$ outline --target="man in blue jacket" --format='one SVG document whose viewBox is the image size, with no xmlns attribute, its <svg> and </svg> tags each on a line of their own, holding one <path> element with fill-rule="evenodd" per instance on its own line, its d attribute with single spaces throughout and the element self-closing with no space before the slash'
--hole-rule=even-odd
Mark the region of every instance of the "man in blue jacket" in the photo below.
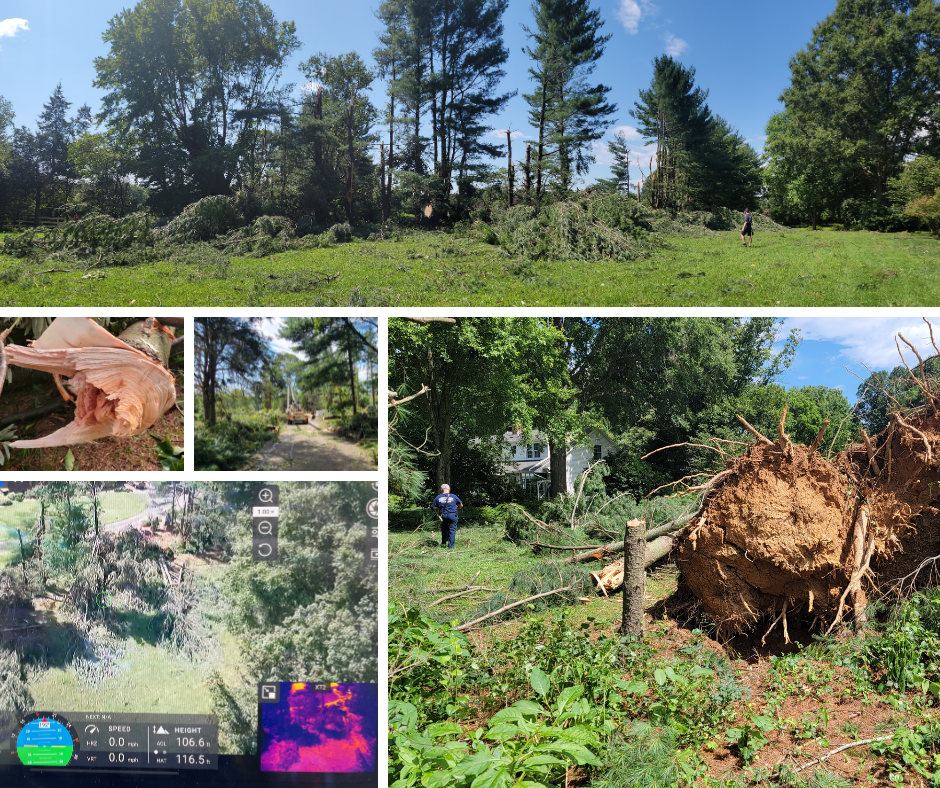
<svg viewBox="0 0 940 788">
<path fill-rule="evenodd" d="M 450 549 L 454 549 L 458 518 L 457 509 L 463 507 L 462 501 L 450 492 L 449 484 L 442 484 L 441 493 L 433 500 L 432 507 L 440 517 L 441 527 L 442 546 Z"/>
</svg>

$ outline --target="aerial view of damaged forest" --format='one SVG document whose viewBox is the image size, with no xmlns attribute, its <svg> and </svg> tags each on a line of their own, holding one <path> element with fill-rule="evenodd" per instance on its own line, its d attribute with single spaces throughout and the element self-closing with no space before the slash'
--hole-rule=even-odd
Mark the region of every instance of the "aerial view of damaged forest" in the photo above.
<svg viewBox="0 0 940 788">
<path fill-rule="evenodd" d="M 258 680 L 370 682 L 376 679 L 376 571 L 366 560 L 366 506 L 374 491 L 367 483 L 280 484 L 279 561 L 259 562 L 252 560 L 251 485 L 238 483 L 8 482 L 0 488 L 0 737 L 6 737 L 21 713 L 37 710 L 215 714 L 220 724 L 220 752 L 232 754 L 257 754 L 257 684 Z"/>
<path fill-rule="evenodd" d="M 389 319 L 389 780 L 393 788 L 420 786 L 761 786 L 940 785 L 940 335 L 927 318 L 436 318 Z M 443 484 L 460 499 L 455 543 L 447 549 L 447 511 L 431 507 Z"/>
</svg>

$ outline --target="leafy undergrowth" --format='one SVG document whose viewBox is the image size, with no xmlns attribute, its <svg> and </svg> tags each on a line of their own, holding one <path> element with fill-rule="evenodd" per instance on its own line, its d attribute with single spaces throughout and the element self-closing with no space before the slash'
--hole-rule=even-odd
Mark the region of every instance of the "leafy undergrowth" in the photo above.
<svg viewBox="0 0 940 788">
<path fill-rule="evenodd" d="M 758 228 L 752 249 L 742 249 L 738 232 L 702 230 L 702 235 L 669 235 L 666 247 L 631 262 L 582 262 L 515 255 L 475 237 L 460 237 L 440 231 L 417 231 L 276 253 L 264 257 L 245 256 L 204 243 L 163 253 L 145 262 L 107 268 L 56 259 L 22 259 L 0 255 L 0 306 L 253 306 L 564 306 L 916 306 L 938 301 L 940 289 L 935 273 L 940 262 L 940 242 L 926 234 L 795 230 L 767 233 Z"/>
<path fill-rule="evenodd" d="M 713 642 L 704 631 L 647 616 L 644 639 L 621 639 L 617 632 L 621 600 L 596 601 L 583 607 L 530 613 L 526 620 L 500 624 L 465 634 L 393 601 L 389 612 L 390 784 L 395 788 L 450 786 L 592 785 L 614 788 L 633 786 L 759 786 L 940 785 L 940 591 L 933 588 L 881 615 L 886 621 L 861 637 L 819 638 L 772 656 L 754 654 L 747 660 Z M 674 570 L 659 571 L 649 590 L 664 596 L 673 590 Z M 839 746 L 860 743 L 835 753 Z"/>
<path fill-rule="evenodd" d="M 203 471 L 214 470 L 228 471 L 241 469 L 256 450 L 266 442 L 277 439 L 277 434 L 267 414 L 258 414 L 257 418 L 247 418 L 235 417 L 218 421 L 216 425 L 210 428 L 201 423 L 196 424 L 194 454 L 195 469 Z"/>
</svg>

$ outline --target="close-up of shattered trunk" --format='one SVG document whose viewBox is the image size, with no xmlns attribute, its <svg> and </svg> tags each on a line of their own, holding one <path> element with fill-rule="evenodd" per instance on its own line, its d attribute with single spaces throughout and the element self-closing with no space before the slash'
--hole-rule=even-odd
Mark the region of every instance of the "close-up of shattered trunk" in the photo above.
<svg viewBox="0 0 940 788">
<path fill-rule="evenodd" d="M 763 618 L 768 632 L 779 625 L 789 643 L 788 624 L 797 620 L 811 632 L 830 632 L 843 619 L 863 626 L 869 600 L 890 591 L 909 589 L 935 569 L 934 557 L 940 556 L 940 476 L 940 384 L 927 378 L 919 355 L 919 375 L 907 369 L 927 404 L 904 411 L 898 405 L 886 429 L 872 438 L 861 432 L 861 442 L 826 460 L 818 447 L 829 423 L 825 424 L 812 446 L 794 445 L 786 432 L 786 406 L 774 442 L 742 420 L 756 441 L 711 479 L 700 510 L 679 535 L 675 556 L 684 581 L 724 637 L 751 630 Z"/>
<path fill-rule="evenodd" d="M 109 436 L 124 437 L 138 435 L 156 423 L 176 401 L 175 381 L 167 366 L 174 333 L 154 318 L 134 322 L 117 338 L 87 317 L 59 317 L 28 347 L 13 345 L 2 347 L 4 336 L 0 334 L 0 369 L 4 374 L 8 365 L 51 373 L 63 399 L 75 403 L 74 419 L 70 424 L 42 438 L 14 441 L 8 445 L 14 449 L 41 448 L 85 443 Z M 4 375 L 0 373 L 0 393 Z"/>
</svg>

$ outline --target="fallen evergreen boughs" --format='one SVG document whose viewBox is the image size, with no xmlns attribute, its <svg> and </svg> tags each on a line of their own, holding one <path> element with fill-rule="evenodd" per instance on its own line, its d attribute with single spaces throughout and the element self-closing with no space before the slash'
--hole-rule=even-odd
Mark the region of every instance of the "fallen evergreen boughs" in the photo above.
<svg viewBox="0 0 940 788">
<path fill-rule="evenodd" d="M 666 245 L 668 235 L 703 235 L 739 230 L 743 224 L 743 212 L 718 207 L 714 212 L 702 211 L 674 213 L 664 210 L 654 210 L 625 195 L 605 193 L 573 195 L 570 199 L 541 205 L 518 205 L 509 209 L 494 207 L 489 209 L 488 223 L 481 217 L 469 228 L 470 232 L 485 243 L 502 246 L 510 255 L 532 259 L 596 261 L 631 261 L 643 258 Z M 753 220 L 754 232 L 778 232 L 786 229 L 766 216 L 755 213 Z"/>
<path fill-rule="evenodd" d="M 16 235 L 9 235 L 4 238 L 0 252 L 19 258 L 40 257 L 55 253 L 70 252 L 79 257 L 86 257 L 104 252 L 117 252 L 152 245 L 152 234 L 148 214 L 140 212 L 118 219 L 104 215 L 96 214 L 53 228 L 35 228 Z"/>
<path fill-rule="evenodd" d="M 191 204 L 184 209 L 182 213 L 158 231 L 161 239 L 174 243 L 192 243 L 210 240 L 242 226 L 245 222 L 233 198 L 222 196 L 209 196 Z"/>
<path fill-rule="evenodd" d="M 651 227 L 639 212 L 634 210 L 630 200 L 612 194 L 595 197 L 587 196 L 540 207 L 520 205 L 493 216 L 493 229 L 499 244 L 511 254 L 536 259 L 578 260 L 588 262 L 603 260 L 629 261 L 638 259 L 663 246 L 663 241 L 650 232 Z"/>
<path fill-rule="evenodd" d="M 469 613 L 462 617 L 465 622 L 474 621 L 496 611 L 515 601 L 559 589 L 564 589 L 560 593 L 544 596 L 528 604 L 507 610 L 490 619 L 490 623 L 523 615 L 531 607 L 537 610 L 574 604 L 579 597 L 595 594 L 593 583 L 587 569 L 581 566 L 567 565 L 551 560 L 514 574 L 507 592 L 498 591 Z"/>
</svg>

